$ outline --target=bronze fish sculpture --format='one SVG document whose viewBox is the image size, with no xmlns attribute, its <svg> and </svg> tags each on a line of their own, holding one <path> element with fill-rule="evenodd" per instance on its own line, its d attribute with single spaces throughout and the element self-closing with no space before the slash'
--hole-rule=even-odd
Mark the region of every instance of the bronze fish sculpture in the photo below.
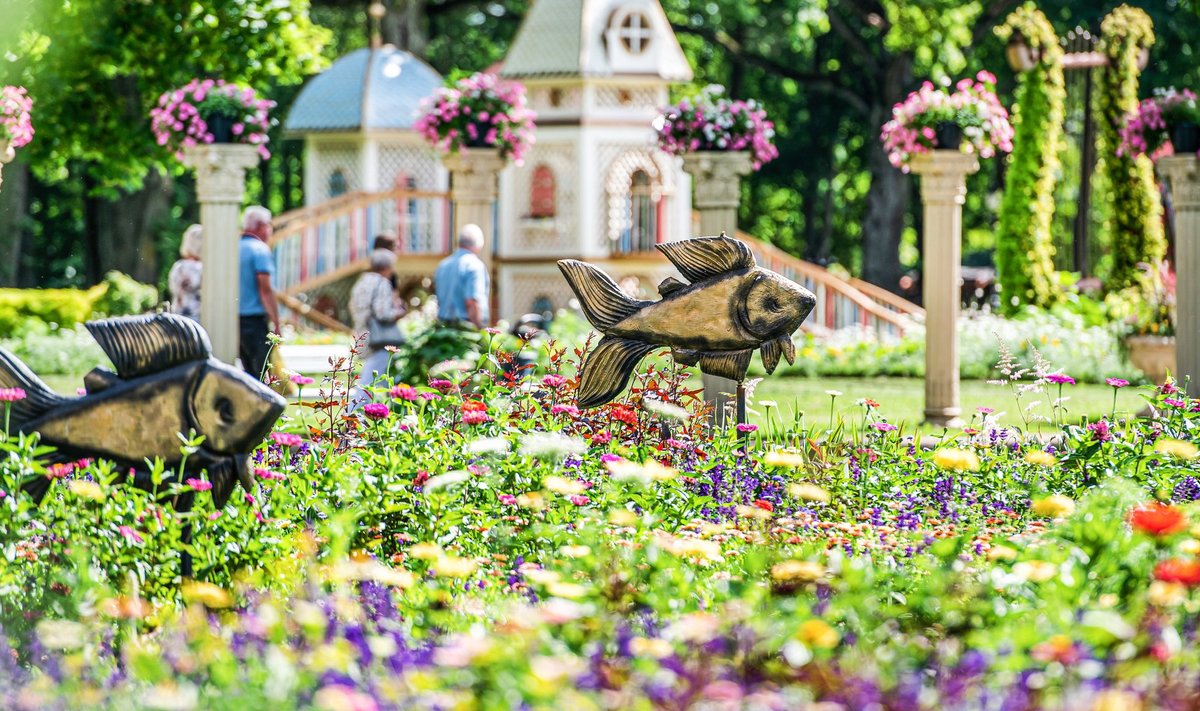
<svg viewBox="0 0 1200 711">
<path fill-rule="evenodd" d="M 593 407 L 608 402 L 624 389 L 639 361 L 657 347 L 669 346 L 675 359 L 688 365 L 698 365 L 703 373 L 743 381 L 754 349 L 761 349 L 763 364 L 769 374 L 774 371 L 782 355 L 792 364 L 795 353 L 791 336 L 816 305 L 814 294 L 774 272 L 758 267 L 748 246 L 724 235 L 683 240 L 656 245 L 690 284 L 668 276 L 658 287 L 661 301 L 639 301 L 626 295 L 608 276 L 593 266 L 576 260 L 559 260 L 558 266 L 575 293 L 589 322 L 605 335 L 583 366 L 578 394 L 579 407 Z"/>
<path fill-rule="evenodd" d="M 197 451 L 186 458 L 186 472 L 207 471 L 215 504 L 223 507 L 239 480 L 248 491 L 252 488 L 247 456 L 261 443 L 287 405 L 284 398 L 242 371 L 211 357 L 211 345 L 206 331 L 193 320 L 171 313 L 91 321 L 85 325 L 114 365 L 116 373 L 98 367 L 84 377 L 86 395 L 70 398 L 55 393 L 14 355 L 0 348 L 0 386 L 24 388 L 27 398 L 11 404 L 10 425 L 13 432 L 38 433 L 42 443 L 54 447 L 57 461 L 69 461 L 85 457 L 109 459 L 132 473 L 134 486 L 150 488 L 146 460 L 161 459 L 169 473 L 183 462 L 181 435 L 194 431 L 205 438 Z M 25 489 L 39 502 L 49 488 L 50 480 L 40 476 L 27 483 Z"/>
</svg>

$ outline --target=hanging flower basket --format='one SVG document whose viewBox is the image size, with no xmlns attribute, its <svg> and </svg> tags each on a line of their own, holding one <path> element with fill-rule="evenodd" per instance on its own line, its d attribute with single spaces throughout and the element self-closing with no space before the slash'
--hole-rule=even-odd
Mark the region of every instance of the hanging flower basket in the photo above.
<svg viewBox="0 0 1200 711">
<path fill-rule="evenodd" d="M 31 118 L 32 102 L 24 87 L 14 86 L 4 86 L 0 91 L 0 144 L 7 144 L 7 148 L 0 149 L 0 153 L 5 153 L 12 149 L 19 148 L 29 143 L 34 134 Z"/>
<path fill-rule="evenodd" d="M 219 80 L 196 79 L 181 88 L 163 93 L 151 114 L 151 126 L 159 145 L 166 146 L 175 151 L 177 157 L 182 157 L 183 149 L 199 145 L 218 143 L 241 143 L 255 145 L 263 159 L 269 158 L 270 154 L 266 147 L 269 129 L 272 123 L 269 113 L 276 102 L 260 98 L 253 89 Z"/>
<path fill-rule="evenodd" d="M 982 158 L 989 158 L 998 153 L 1011 153 L 1013 133 L 1007 110 L 1002 106 L 995 92 L 995 76 L 982 70 L 973 78 L 964 78 L 955 84 L 952 91 L 927 82 L 893 108 L 893 118 L 882 127 L 881 138 L 890 163 L 908 173 L 912 156 L 936 149 L 957 149 L 967 153 L 976 153 Z"/>
<path fill-rule="evenodd" d="M 665 109 L 663 115 L 656 124 L 659 146 L 663 150 L 676 156 L 705 151 L 747 151 L 751 153 L 754 171 L 778 156 L 778 149 L 773 145 L 774 125 L 767 118 L 765 110 L 753 100 L 731 100 L 723 96 L 724 87 L 709 85 L 695 99 L 685 99 Z"/>
<path fill-rule="evenodd" d="M 421 102 L 421 114 L 414 127 L 432 145 L 445 154 L 457 153 L 464 148 L 496 148 L 502 158 L 510 158 L 518 165 L 522 165 L 525 154 L 534 142 L 535 113 L 527 107 L 525 88 L 521 83 L 499 81 L 494 74 L 477 73 L 438 90 Z"/>
<path fill-rule="evenodd" d="M 1121 139 L 1117 151 L 1118 155 L 1133 156 L 1147 155 L 1153 160 L 1168 155 L 1200 152 L 1200 105 L 1194 92 L 1187 89 L 1178 91 L 1172 87 L 1167 89 L 1157 89 L 1152 97 L 1142 101 L 1136 110 L 1126 115 L 1120 134 Z"/>
</svg>

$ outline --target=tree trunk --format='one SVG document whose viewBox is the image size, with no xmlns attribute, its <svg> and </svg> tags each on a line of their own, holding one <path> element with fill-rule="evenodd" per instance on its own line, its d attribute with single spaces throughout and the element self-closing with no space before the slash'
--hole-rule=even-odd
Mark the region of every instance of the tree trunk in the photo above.
<svg viewBox="0 0 1200 711">
<path fill-rule="evenodd" d="M 406 50 L 419 57 L 423 57 L 428 41 L 425 19 L 425 0 L 390 0 L 387 13 L 382 21 L 382 38 L 385 43 L 392 44 L 401 49 Z"/>
<path fill-rule="evenodd" d="M 900 239 L 905 213 L 909 204 L 911 179 L 890 164 L 878 138 L 868 141 L 870 148 L 868 163 L 871 180 L 868 192 L 862 239 L 863 279 L 897 293 L 902 272 L 899 254 Z M 905 96 L 912 81 L 912 60 L 909 55 L 899 54 L 891 57 L 885 71 L 882 95 L 874 94 L 867 125 L 875 127 L 882 126 L 890 114 L 891 107 Z"/>
<path fill-rule="evenodd" d="M 123 192 L 119 198 L 111 201 L 92 197 L 87 199 L 95 205 L 88 211 L 89 221 L 94 217 L 97 223 L 88 226 L 89 231 L 95 229 L 98 258 L 93 269 L 89 255 L 89 277 L 95 282 L 111 269 L 121 271 L 144 283 L 157 283 L 159 276 L 159 264 L 156 241 L 156 230 L 169 215 L 172 196 L 172 181 L 157 171 L 152 171 L 146 176 L 142 189 L 131 193 Z"/>
<path fill-rule="evenodd" d="M 28 217 L 30 190 L 30 176 L 27 164 L 19 153 L 15 161 L 3 167 L 3 188 L 0 192 L 0 286 L 11 287 L 17 286 L 22 245 Z"/>
</svg>

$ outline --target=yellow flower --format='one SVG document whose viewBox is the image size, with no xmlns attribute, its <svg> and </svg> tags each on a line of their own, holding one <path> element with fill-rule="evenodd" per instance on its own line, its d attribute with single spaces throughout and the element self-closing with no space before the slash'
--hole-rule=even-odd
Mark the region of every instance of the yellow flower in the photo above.
<svg viewBox="0 0 1200 711">
<path fill-rule="evenodd" d="M 778 583 L 788 583 L 811 582 L 817 580 L 823 576 L 825 572 L 824 566 L 818 562 L 795 560 L 788 560 L 775 564 L 770 571 L 771 578 Z"/>
<path fill-rule="evenodd" d="M 192 582 L 183 586 L 181 591 L 184 599 L 188 602 L 198 602 L 210 608 L 217 609 L 230 607 L 233 603 L 232 595 L 223 589 L 210 583 L 200 582 Z"/>
<path fill-rule="evenodd" d="M 434 543 L 422 542 L 413 545 L 409 550 L 409 556 L 416 559 L 423 560 L 435 560 L 443 554 L 443 549 L 438 545 Z"/>
<path fill-rule="evenodd" d="M 1042 450 L 1031 450 L 1026 455 L 1024 459 L 1028 463 L 1047 467 L 1052 466 L 1057 463 L 1057 459 L 1051 454 Z"/>
<path fill-rule="evenodd" d="M 1169 582 L 1158 580 L 1153 580 L 1150 585 L 1147 592 L 1147 600 L 1154 605 L 1162 607 L 1170 607 L 1180 605 L 1186 600 L 1188 595 L 1186 586 L 1178 582 Z"/>
<path fill-rule="evenodd" d="M 968 450 L 954 449 L 941 449 L 934 453 L 933 460 L 939 468 L 960 471 L 978 471 L 980 464 L 979 460 L 975 453 Z"/>
<path fill-rule="evenodd" d="M 1183 553 L 1194 556 L 1200 556 L 1200 541 L 1190 538 L 1179 543 L 1178 548 L 1181 553 Z"/>
<path fill-rule="evenodd" d="M 806 464 L 805 458 L 798 452 L 787 450 L 776 450 L 768 451 L 762 460 L 764 465 L 791 468 L 803 468 Z"/>
<path fill-rule="evenodd" d="M 1155 450 L 1156 452 L 1169 455 L 1179 459 L 1190 460 L 1196 458 L 1200 451 L 1197 446 L 1189 442 L 1166 438 L 1162 438 L 1156 443 Z"/>
<path fill-rule="evenodd" d="M 1018 562 L 1013 567 L 1013 573 L 1029 581 L 1036 582 L 1043 582 L 1051 579 L 1057 574 L 1058 568 L 1054 564 L 1044 561 L 1034 560 Z"/>
<path fill-rule="evenodd" d="M 826 503 L 830 501 L 830 496 L 829 492 L 817 485 L 805 483 L 794 483 L 789 486 L 789 492 L 792 496 L 802 500 L 820 502 Z"/>
<path fill-rule="evenodd" d="M 650 638 L 636 637 L 630 640 L 629 646 L 630 652 L 636 656 L 648 656 L 661 659 L 671 655 L 673 651 L 671 644 L 666 640 L 659 638 Z"/>
<path fill-rule="evenodd" d="M 66 650 L 81 648 L 86 642 L 86 628 L 79 622 L 61 619 L 44 619 L 36 624 L 36 633 L 41 644 L 48 648 Z"/>
<path fill-rule="evenodd" d="M 1120 690 L 1110 689 L 1097 694 L 1090 711 L 1141 711 L 1143 707 L 1141 701 L 1131 692 Z"/>
<path fill-rule="evenodd" d="M 431 567 L 432 571 L 439 577 L 462 578 L 469 576 L 475 571 L 477 564 L 473 560 L 465 558 L 450 556 L 445 556 L 437 560 Z"/>
<path fill-rule="evenodd" d="M 611 525 L 626 527 L 634 526 L 638 523 L 639 519 L 637 514 L 627 509 L 615 509 L 609 512 L 608 520 Z"/>
<path fill-rule="evenodd" d="M 75 495 L 98 502 L 104 500 L 105 496 L 103 489 L 97 484 L 93 482 L 80 480 L 72 480 L 68 486 L 69 490 Z"/>
<path fill-rule="evenodd" d="M 587 592 L 586 588 L 578 584 L 565 582 L 555 582 L 546 586 L 549 593 L 553 596 L 570 599 L 577 599 L 586 596 Z"/>
<path fill-rule="evenodd" d="M 568 546 L 565 546 L 559 549 L 560 553 L 569 558 L 583 558 L 590 554 L 591 550 L 588 546 L 582 545 L 572 545 Z"/>
<path fill-rule="evenodd" d="M 623 481 L 635 480 L 644 483 L 656 481 L 667 481 L 672 479 L 678 474 L 675 470 L 652 459 L 642 463 L 633 462 L 628 460 L 621 459 L 608 462 L 606 467 L 610 475 L 614 480 Z"/>
<path fill-rule="evenodd" d="M 1013 560 L 1016 558 L 1017 552 L 1011 548 L 997 545 L 993 547 L 988 551 L 987 558 L 989 561 L 1004 560 Z"/>
<path fill-rule="evenodd" d="M 830 649 L 838 644 L 840 637 L 837 631 L 824 621 L 817 619 L 810 619 L 802 623 L 796 635 L 799 640 L 810 646 L 819 648 Z"/>
<path fill-rule="evenodd" d="M 545 508 L 545 500 L 540 492 L 531 492 L 518 495 L 517 502 L 520 507 L 538 511 Z"/>
<path fill-rule="evenodd" d="M 582 494 L 585 490 L 584 484 L 580 481 L 557 476 L 549 476 L 544 479 L 543 484 L 544 488 L 553 492 L 565 495 L 575 495 Z"/>
<path fill-rule="evenodd" d="M 1032 503 L 1031 509 L 1035 515 L 1056 518 L 1064 517 L 1069 515 L 1074 512 L 1075 504 L 1072 499 L 1063 495 L 1052 495 L 1037 500 Z"/>
</svg>

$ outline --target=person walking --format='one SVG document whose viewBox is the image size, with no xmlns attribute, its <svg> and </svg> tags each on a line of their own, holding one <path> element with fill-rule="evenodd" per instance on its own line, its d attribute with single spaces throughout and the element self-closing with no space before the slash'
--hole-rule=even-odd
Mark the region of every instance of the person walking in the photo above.
<svg viewBox="0 0 1200 711">
<path fill-rule="evenodd" d="M 241 237 L 239 244 L 239 355 L 244 369 L 255 378 L 264 378 L 271 346 L 268 335 L 279 331 L 278 307 L 271 281 L 275 270 L 273 255 L 268 243 L 273 231 L 270 210 L 261 206 L 250 206 L 243 212 Z"/>
<path fill-rule="evenodd" d="M 440 262 L 435 272 L 434 283 L 438 304 L 438 319 L 446 324 L 470 325 L 477 329 L 490 325 L 490 305 L 489 280 L 486 267 L 480 256 L 484 246 L 483 231 L 475 224 L 466 224 L 460 232 L 458 249 Z"/>
<path fill-rule="evenodd" d="M 168 275 L 168 287 L 171 297 L 171 312 L 199 321 L 200 317 L 200 302 L 202 271 L 201 253 L 202 245 L 202 226 L 194 223 L 184 232 L 180 247 L 180 259 L 173 264 Z"/>
<path fill-rule="evenodd" d="M 393 342 L 371 342 L 372 337 L 385 335 L 403 314 L 403 307 L 392 285 L 397 255 L 390 250 L 379 248 L 371 253 L 369 270 L 361 275 L 351 290 L 349 306 L 354 331 L 365 348 L 362 368 L 359 378 L 359 385 L 351 399 L 351 412 L 372 398 L 364 389 L 387 378 L 391 354 L 385 349 L 388 345 L 399 346 L 398 338 Z"/>
</svg>

